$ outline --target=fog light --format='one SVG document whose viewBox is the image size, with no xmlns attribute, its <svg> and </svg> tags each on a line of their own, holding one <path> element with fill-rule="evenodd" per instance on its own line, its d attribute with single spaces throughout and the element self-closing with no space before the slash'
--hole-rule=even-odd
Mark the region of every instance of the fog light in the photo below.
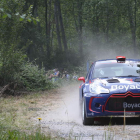
<svg viewBox="0 0 140 140">
<path fill-rule="evenodd" d="M 95 107 L 100 107 L 100 103 L 95 103 Z"/>
</svg>

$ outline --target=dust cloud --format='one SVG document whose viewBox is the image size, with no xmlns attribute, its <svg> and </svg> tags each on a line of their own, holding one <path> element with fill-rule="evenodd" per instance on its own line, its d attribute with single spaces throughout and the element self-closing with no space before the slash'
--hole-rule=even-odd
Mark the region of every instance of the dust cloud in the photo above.
<svg viewBox="0 0 140 140">
<path fill-rule="evenodd" d="M 83 40 L 84 44 L 83 45 L 84 52 L 86 60 L 90 60 L 92 61 L 104 59 L 115 59 L 117 55 L 118 56 L 125 56 L 130 59 L 133 58 L 139 58 L 138 52 L 137 54 L 134 54 L 134 50 L 131 39 L 132 40 L 130 36 L 126 34 L 122 36 L 114 37 L 110 37 L 107 42 L 107 40 L 104 34 L 100 34 L 94 35 L 89 31 L 85 31 L 84 33 L 85 33 Z"/>
<path fill-rule="evenodd" d="M 72 89 L 71 86 L 64 91 L 66 91 L 63 99 L 63 103 L 64 105 L 62 111 L 63 109 L 62 115 L 61 113 L 63 120 L 71 121 L 70 122 L 82 123 L 80 114 L 79 103 L 79 88 L 80 82 L 79 84 L 75 84 Z"/>
<path fill-rule="evenodd" d="M 79 111 L 79 87 L 80 83 L 76 83 L 75 85 L 70 85 L 62 88 L 61 91 L 59 91 L 61 95 L 60 95 L 61 97 L 59 102 L 60 108 L 58 108 L 58 114 L 56 115 L 57 117 L 57 121 L 69 122 L 73 122 L 77 123 L 82 124 L 81 117 Z"/>
</svg>

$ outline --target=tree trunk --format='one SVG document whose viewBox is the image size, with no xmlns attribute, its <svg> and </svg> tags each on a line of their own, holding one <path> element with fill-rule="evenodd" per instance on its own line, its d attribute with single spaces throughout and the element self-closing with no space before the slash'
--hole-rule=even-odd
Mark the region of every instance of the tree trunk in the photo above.
<svg viewBox="0 0 140 140">
<path fill-rule="evenodd" d="M 48 3 L 47 2 L 49 1 L 45 0 L 44 3 L 45 1 L 45 19 L 46 33 L 46 38 L 47 52 L 47 57 L 49 61 L 50 58 L 50 45 L 49 40 L 48 27 Z"/>
<path fill-rule="evenodd" d="M 62 50 L 61 38 L 60 33 L 59 23 L 58 14 L 58 7 L 57 0 L 55 0 L 54 7 L 55 16 L 56 28 L 57 36 L 59 49 L 61 52 Z"/>
<path fill-rule="evenodd" d="M 133 14 L 132 5 L 129 0 L 128 5 L 128 10 L 129 22 L 131 31 L 132 39 L 133 47 L 134 55 L 138 54 L 137 53 L 136 39 L 136 7 L 135 8 L 135 16 L 134 14 L 135 17 L 133 17 Z M 135 5 L 136 6 L 136 2 Z"/>
<path fill-rule="evenodd" d="M 78 20 L 79 28 L 78 32 L 79 44 L 79 50 L 80 56 L 82 59 L 83 55 L 83 43 L 82 30 L 82 23 L 83 25 L 82 20 L 82 1 L 80 0 L 78 0 L 78 4 L 77 2 L 78 6 Z"/>
<path fill-rule="evenodd" d="M 51 36 L 50 39 L 50 46 L 53 53 L 54 50 L 53 43 L 54 33 L 53 35 L 54 31 L 54 27 L 55 25 L 53 23 L 52 28 L 50 35 Z"/>
<path fill-rule="evenodd" d="M 76 19 L 74 6 L 74 1 L 73 3 L 73 9 L 72 13 L 73 11 L 73 16 L 75 24 L 76 31 L 78 32 L 78 27 Z"/>
<path fill-rule="evenodd" d="M 39 17 L 38 16 L 38 5 L 37 0 L 34 0 L 34 3 L 32 13 L 35 18 Z M 40 22 L 37 22 L 37 27 L 40 34 L 41 30 Z"/>
<path fill-rule="evenodd" d="M 32 15 L 35 15 L 37 3 L 37 1 L 35 0 L 34 1 L 32 13 Z"/>
<path fill-rule="evenodd" d="M 58 5 L 58 12 L 60 25 L 61 28 L 62 38 L 64 46 L 64 50 L 67 54 L 68 47 L 67 46 L 67 42 L 65 34 L 64 26 L 63 25 L 63 20 L 61 12 L 60 1 L 58 0 L 56 0 Z"/>
<path fill-rule="evenodd" d="M 107 17 L 106 26 L 106 40 L 108 44 L 108 37 L 109 25 L 109 17 L 108 4 L 108 0 L 107 1 L 106 5 L 107 3 L 107 10 L 106 8 L 107 12 L 107 16 L 106 19 Z"/>
<path fill-rule="evenodd" d="M 50 52 L 51 50 L 51 46 L 50 48 L 51 42 L 50 44 L 51 41 L 50 40 L 51 36 L 50 38 L 51 26 L 51 13 L 52 7 L 51 9 L 52 0 L 50 0 L 49 3 L 49 15 L 48 28 L 48 32 L 49 42 Z"/>
</svg>

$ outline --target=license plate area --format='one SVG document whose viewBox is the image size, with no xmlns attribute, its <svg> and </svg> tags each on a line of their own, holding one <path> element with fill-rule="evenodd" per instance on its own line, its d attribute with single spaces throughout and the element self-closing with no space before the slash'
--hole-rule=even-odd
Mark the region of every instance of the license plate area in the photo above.
<svg viewBox="0 0 140 140">
<path fill-rule="evenodd" d="M 135 115 L 135 112 L 125 112 L 125 116 L 131 116 Z"/>
</svg>

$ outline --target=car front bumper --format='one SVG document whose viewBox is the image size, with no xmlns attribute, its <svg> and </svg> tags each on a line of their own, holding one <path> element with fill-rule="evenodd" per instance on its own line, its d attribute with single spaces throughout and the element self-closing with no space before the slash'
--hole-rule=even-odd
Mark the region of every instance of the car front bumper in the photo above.
<svg viewBox="0 0 140 140">
<path fill-rule="evenodd" d="M 117 96 L 117 98 L 116 102 L 113 102 L 111 105 L 108 103 L 109 99 L 116 98 L 115 95 L 117 94 L 97 94 L 90 96 L 87 94 L 85 94 L 84 99 L 85 99 L 86 107 L 86 117 L 89 118 L 94 117 L 92 118 L 97 117 L 125 117 L 123 116 L 128 117 L 140 117 L 140 108 L 133 109 L 124 109 L 122 103 L 124 101 L 118 102 L 118 99 L 121 100 L 123 100 L 127 98 L 126 94 L 124 94 L 118 98 Z M 132 96 L 135 102 L 135 98 L 136 100 L 138 96 L 134 96 L 136 95 Z M 114 110 L 111 109 L 114 108 Z M 118 96 L 119 94 L 116 95 Z"/>
</svg>

